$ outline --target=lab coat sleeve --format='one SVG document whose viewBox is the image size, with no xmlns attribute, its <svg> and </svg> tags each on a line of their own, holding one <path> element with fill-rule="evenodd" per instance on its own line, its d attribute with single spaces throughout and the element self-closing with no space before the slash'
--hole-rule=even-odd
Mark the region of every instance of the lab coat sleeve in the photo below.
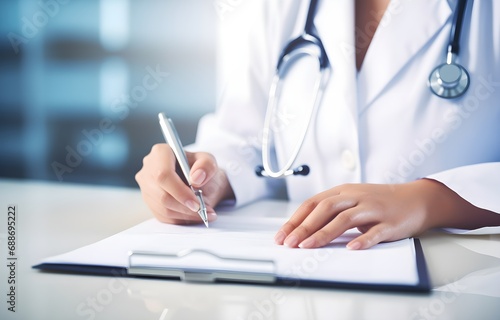
<svg viewBox="0 0 500 320">
<path fill-rule="evenodd" d="M 261 156 L 262 134 L 268 92 L 274 68 L 269 47 L 267 43 L 269 37 L 268 24 L 271 20 L 266 14 L 266 1 L 246 1 L 232 11 L 225 12 L 219 21 L 217 63 L 218 99 L 215 113 L 206 115 L 200 120 L 195 144 L 188 147 L 187 150 L 208 152 L 214 155 L 220 168 L 225 171 L 236 197 L 235 205 L 240 206 L 262 198 L 278 197 L 285 194 L 285 181 L 272 181 L 255 175 L 255 167 L 262 164 Z"/>
</svg>

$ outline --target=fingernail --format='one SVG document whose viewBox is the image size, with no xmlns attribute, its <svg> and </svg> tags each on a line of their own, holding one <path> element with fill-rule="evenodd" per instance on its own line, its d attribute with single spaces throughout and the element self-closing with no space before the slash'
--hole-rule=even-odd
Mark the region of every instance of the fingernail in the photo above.
<svg viewBox="0 0 500 320">
<path fill-rule="evenodd" d="M 285 240 L 284 244 L 289 247 L 292 248 L 298 247 L 297 246 L 299 241 L 298 240 L 297 236 L 293 235 L 289 235 Z"/>
<path fill-rule="evenodd" d="M 191 211 L 196 212 L 198 211 L 199 207 L 199 206 L 196 202 L 192 200 L 189 200 L 185 202 L 185 206 L 191 210 Z"/>
<path fill-rule="evenodd" d="M 217 214 L 215 213 L 208 213 L 207 216 L 209 221 L 213 221 L 217 219 Z"/>
<path fill-rule="evenodd" d="M 354 242 L 348 243 L 346 247 L 348 248 L 346 249 L 353 250 L 357 250 L 361 248 L 361 243 L 356 241 Z"/>
<path fill-rule="evenodd" d="M 206 174 L 204 170 L 198 169 L 191 174 L 191 180 L 193 184 L 200 185 L 203 183 L 206 177 Z"/>
<path fill-rule="evenodd" d="M 310 237 L 303 241 L 298 245 L 301 248 L 305 248 L 303 249 L 309 248 L 313 248 L 315 245 L 315 241 L 314 239 Z"/>
<path fill-rule="evenodd" d="M 283 242 L 286 236 L 285 232 L 284 232 L 280 230 L 275 236 L 274 238 L 275 242 L 276 243 L 280 245 L 284 243 Z"/>
</svg>

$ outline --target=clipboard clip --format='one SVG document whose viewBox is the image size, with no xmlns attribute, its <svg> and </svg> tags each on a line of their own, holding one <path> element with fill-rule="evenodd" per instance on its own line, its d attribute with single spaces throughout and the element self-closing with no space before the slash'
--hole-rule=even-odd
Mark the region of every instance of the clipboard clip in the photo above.
<svg viewBox="0 0 500 320">
<path fill-rule="evenodd" d="M 190 282 L 198 282 L 211 283 L 219 281 L 228 282 L 267 283 L 273 283 L 276 281 L 275 268 L 275 263 L 271 260 L 260 260 L 237 258 L 222 257 L 208 250 L 202 249 L 186 249 L 175 254 L 147 251 L 130 251 L 128 257 L 128 266 L 127 271 L 129 275 L 156 277 L 177 278 L 183 281 Z"/>
</svg>

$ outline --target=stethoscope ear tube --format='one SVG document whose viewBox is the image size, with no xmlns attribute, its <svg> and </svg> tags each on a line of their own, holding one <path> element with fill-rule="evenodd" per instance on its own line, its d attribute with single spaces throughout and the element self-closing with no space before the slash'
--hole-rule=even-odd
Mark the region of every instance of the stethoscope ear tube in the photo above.
<svg viewBox="0 0 500 320">
<path fill-rule="evenodd" d="M 314 95 L 312 99 L 313 104 L 304 118 L 305 124 L 302 128 L 296 144 L 293 148 L 290 156 L 285 163 L 280 169 L 274 170 L 271 165 L 272 137 L 274 133 L 272 125 L 272 120 L 277 112 L 277 106 L 280 94 L 282 77 L 280 76 L 284 75 L 284 70 L 278 70 L 273 80 L 271 87 L 262 137 L 262 159 L 263 163 L 262 170 L 258 169 L 257 175 L 260 176 L 275 178 L 280 178 L 291 175 L 307 175 L 310 171 L 308 165 L 303 165 L 294 169 L 292 167 L 304 142 L 307 132 L 313 117 L 321 101 L 324 89 L 326 85 L 329 74 L 329 68 L 323 69 L 319 68 L 319 74 L 315 83 Z M 291 54 L 302 55 L 312 55 L 309 51 L 296 50 Z M 293 63 L 294 59 L 289 57 L 285 63 L 280 66 L 284 69 L 288 67 L 287 62 Z"/>
<path fill-rule="evenodd" d="M 320 103 L 327 78 L 329 77 L 329 63 L 326 51 L 319 37 L 315 35 L 313 22 L 318 2 L 317 0 L 311 0 L 309 6 L 307 17 L 303 33 L 299 36 L 288 43 L 283 50 L 278 60 L 276 72 L 271 85 L 265 119 L 262 141 L 262 159 L 263 165 L 256 168 L 256 176 L 263 177 L 280 178 L 292 175 L 307 175 L 310 171 L 308 165 L 302 165 L 292 170 L 293 163 L 294 163 L 302 146 L 311 121 Z M 280 95 L 282 80 L 285 76 L 290 65 L 294 64 L 296 60 L 303 56 L 309 56 L 318 59 L 320 73 L 315 84 L 315 92 L 313 98 L 313 105 L 309 112 L 305 117 L 307 121 L 301 130 L 297 144 L 293 148 L 290 156 L 282 167 L 276 170 L 271 167 L 271 160 L 270 156 L 271 152 L 273 130 L 272 125 L 272 120 L 276 113 Z"/>
</svg>

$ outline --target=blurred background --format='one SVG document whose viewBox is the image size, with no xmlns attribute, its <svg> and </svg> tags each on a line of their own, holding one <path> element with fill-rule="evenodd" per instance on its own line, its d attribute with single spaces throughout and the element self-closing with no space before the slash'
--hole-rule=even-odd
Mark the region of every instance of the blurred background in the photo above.
<svg viewBox="0 0 500 320">
<path fill-rule="evenodd" d="M 0 177 L 36 179 L 127 186 L 136 186 L 134 175 L 142 165 L 142 160 L 154 143 L 163 142 L 157 119 L 157 112 L 165 111 L 173 118 L 184 145 L 194 141 L 198 119 L 215 108 L 215 31 L 221 3 L 204 0 L 1 0 L 0 7 Z"/>
</svg>

